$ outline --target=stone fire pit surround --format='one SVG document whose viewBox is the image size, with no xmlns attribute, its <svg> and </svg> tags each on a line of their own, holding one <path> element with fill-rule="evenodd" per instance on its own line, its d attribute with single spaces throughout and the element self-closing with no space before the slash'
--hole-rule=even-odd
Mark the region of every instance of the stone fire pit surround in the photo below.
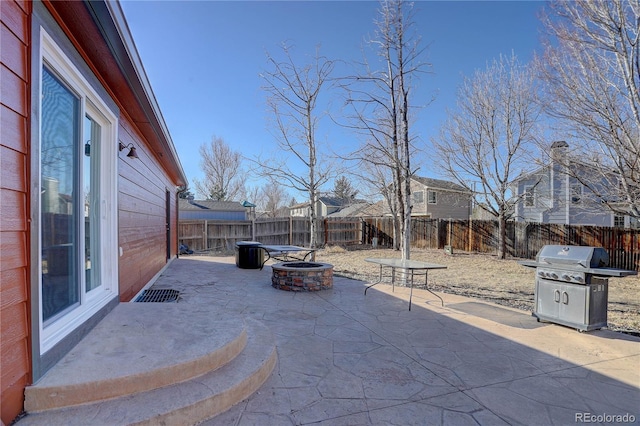
<svg viewBox="0 0 640 426">
<path fill-rule="evenodd" d="M 333 265 L 325 263 L 315 262 L 294 261 L 290 262 L 284 262 L 272 265 L 272 287 L 282 290 L 289 291 L 317 291 L 329 289 L 333 288 Z"/>
</svg>

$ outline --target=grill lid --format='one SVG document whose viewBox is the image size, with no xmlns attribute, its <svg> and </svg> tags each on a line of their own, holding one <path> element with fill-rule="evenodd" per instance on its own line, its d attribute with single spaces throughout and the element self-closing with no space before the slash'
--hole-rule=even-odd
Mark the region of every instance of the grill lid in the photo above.
<svg viewBox="0 0 640 426">
<path fill-rule="evenodd" d="M 580 266 L 583 268 L 602 268 L 609 265 L 609 256 L 605 249 L 600 247 L 578 246 L 546 245 L 538 252 L 536 260 L 540 264 L 546 264 L 550 266 L 571 266 L 575 267 Z"/>
<path fill-rule="evenodd" d="M 538 274 L 544 273 L 551 274 L 558 271 L 566 271 L 583 274 L 589 274 L 600 277 L 624 277 L 632 275 L 637 275 L 638 271 L 612 268 L 607 267 L 609 263 L 609 255 L 602 247 L 546 245 L 538 253 L 535 261 L 519 261 L 518 263 L 526 267 L 538 268 Z"/>
</svg>

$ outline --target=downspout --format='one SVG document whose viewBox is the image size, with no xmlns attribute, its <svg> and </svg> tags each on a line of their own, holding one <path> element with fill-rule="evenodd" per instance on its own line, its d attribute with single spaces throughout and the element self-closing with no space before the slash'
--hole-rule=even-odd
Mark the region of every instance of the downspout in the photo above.
<svg viewBox="0 0 640 426">
<path fill-rule="evenodd" d="M 176 192 L 177 197 L 176 200 L 176 225 L 177 229 L 176 234 L 177 232 L 176 245 L 176 258 L 180 258 L 180 254 L 179 223 L 179 204 L 180 194 L 184 193 L 187 189 L 187 185 L 181 185 L 176 187 L 177 191 Z"/>
</svg>

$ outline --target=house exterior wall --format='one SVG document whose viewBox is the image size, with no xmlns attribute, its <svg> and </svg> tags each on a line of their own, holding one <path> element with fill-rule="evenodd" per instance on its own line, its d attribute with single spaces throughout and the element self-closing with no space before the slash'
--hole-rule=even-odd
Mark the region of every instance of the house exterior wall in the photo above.
<svg viewBox="0 0 640 426">
<path fill-rule="evenodd" d="M 516 187 L 517 194 L 523 194 L 527 191 L 531 192 L 533 206 L 526 206 L 523 199 L 516 205 L 516 221 L 541 222 L 545 211 L 550 210 L 553 206 L 553 198 L 551 194 L 551 182 L 552 176 L 548 169 L 543 173 L 529 176 L 519 181 Z M 554 187 L 558 188 L 558 183 L 555 183 Z"/>
<path fill-rule="evenodd" d="M 572 186 L 583 187 L 577 179 L 564 172 L 562 164 L 554 162 L 551 166 L 518 180 L 515 187 L 518 195 L 524 194 L 529 188 L 533 188 L 533 206 L 528 206 L 524 199 L 520 199 L 516 206 L 516 221 L 580 225 L 605 226 L 613 226 L 613 214 L 602 207 L 586 188 L 582 188 L 582 197 L 579 203 L 573 203 L 571 190 Z"/>
<path fill-rule="evenodd" d="M 309 207 L 307 206 L 302 206 L 300 207 L 291 208 L 290 211 L 290 216 L 293 217 L 308 217 L 309 215 Z"/>
<path fill-rule="evenodd" d="M 37 161 L 39 114 L 38 100 L 40 64 L 39 59 L 39 29 L 41 24 L 58 40 L 64 41 L 64 48 L 100 93 L 118 113 L 118 140 L 126 144 L 133 143 L 140 159 L 127 158 L 126 151 L 119 152 L 117 161 L 118 209 L 118 243 L 122 250 L 122 256 L 118 258 L 119 296 L 121 300 L 128 300 L 155 276 L 177 252 L 177 185 L 184 184 L 179 162 L 168 151 L 160 154 L 147 137 L 154 131 L 141 113 L 125 106 L 135 99 L 128 87 L 114 85 L 115 80 L 126 81 L 109 52 L 108 44 L 103 39 L 83 3 L 1 0 L 0 39 L 0 162 L 0 326 L 2 337 L 0 341 L 0 418 L 4 424 L 10 424 L 23 409 L 24 388 L 34 382 L 84 335 L 115 303 L 110 303 L 44 355 L 39 352 L 36 322 L 39 314 L 38 249 L 36 241 L 38 232 L 36 209 L 40 201 L 40 190 L 31 191 Z M 170 244 L 167 250 L 167 216 L 170 224 Z"/>
<path fill-rule="evenodd" d="M 321 200 L 317 200 L 315 212 L 317 218 L 321 218 L 326 217 L 331 214 L 341 210 L 342 206 L 331 205 L 326 204 Z M 301 204 L 295 207 L 289 209 L 289 215 L 292 217 L 309 217 L 310 213 L 309 204 Z"/>
<path fill-rule="evenodd" d="M 412 181 L 411 186 L 413 201 L 412 216 L 424 216 L 436 219 L 468 219 L 471 211 L 471 199 L 470 195 L 458 192 L 444 190 L 436 188 L 430 188 L 416 181 Z M 428 198 L 428 191 L 436 191 L 436 204 L 430 204 Z M 416 193 L 422 192 L 421 202 L 417 199 Z"/>
<path fill-rule="evenodd" d="M 177 250 L 177 233 L 176 186 L 169 180 L 158 161 L 144 141 L 126 117 L 121 117 L 119 124 L 119 141 L 126 145 L 133 142 L 139 159 L 132 159 L 126 156 L 126 150 L 120 153 L 118 163 L 118 191 L 119 245 L 123 251 L 119 260 L 120 301 L 126 302 L 131 300 L 167 263 L 166 236 L 166 190 L 170 192 L 171 241 L 170 245 L 171 257 L 175 257 Z"/>
<path fill-rule="evenodd" d="M 339 206 L 328 205 L 321 201 L 318 201 L 316 210 L 317 216 L 318 218 L 322 218 L 340 210 L 342 208 Z"/>
<path fill-rule="evenodd" d="M 319 218 L 324 217 L 327 215 L 328 207 L 323 203 L 319 201 L 316 204 L 316 216 Z"/>
<path fill-rule="evenodd" d="M 29 93 L 30 82 L 29 55 L 28 48 L 31 44 L 29 22 L 32 6 L 28 1 L 18 2 L 9 0 L 0 2 L 1 14 L 1 51 L 0 82 L 1 86 L 0 123 L 0 226 L 0 334 L 0 362 L 1 367 L 0 388 L 0 417 L 3 423 L 8 424 L 22 411 L 23 389 L 31 382 L 30 365 L 29 316 L 30 260 L 28 255 L 30 237 L 28 225 L 29 211 L 28 177 L 29 171 L 29 127 L 28 112 L 30 108 Z"/>
</svg>

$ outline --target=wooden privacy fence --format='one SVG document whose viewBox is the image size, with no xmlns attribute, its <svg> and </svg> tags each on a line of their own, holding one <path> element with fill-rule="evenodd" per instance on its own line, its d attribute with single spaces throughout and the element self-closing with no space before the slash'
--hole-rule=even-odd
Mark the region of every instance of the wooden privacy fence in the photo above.
<svg viewBox="0 0 640 426">
<path fill-rule="evenodd" d="M 605 227 L 513 222 L 507 222 L 507 255 L 512 257 L 534 259 L 539 250 L 547 244 L 603 246 L 610 255 L 610 266 L 619 268 L 640 270 L 640 230 Z M 286 217 L 258 219 L 254 221 L 223 221 L 181 220 L 179 224 L 179 243 L 188 245 L 193 251 L 233 251 L 237 241 L 257 240 L 265 244 L 310 246 L 310 224 L 307 218 Z M 498 253 L 498 221 L 462 220 L 450 220 L 413 218 L 411 224 L 411 247 L 442 249 L 448 245 L 455 251 L 486 253 Z M 382 247 L 393 247 L 393 221 L 390 217 L 366 218 L 326 218 L 319 220 L 316 238 L 319 246 L 332 245 L 376 245 Z"/>
<path fill-rule="evenodd" d="M 281 218 L 256 219 L 255 221 L 187 220 L 180 220 L 178 227 L 179 243 L 187 245 L 190 249 L 197 252 L 208 251 L 229 251 L 234 250 L 235 244 L 239 241 L 257 240 L 264 244 L 281 245 L 294 245 L 306 247 L 310 246 L 310 224 L 308 218 L 300 217 L 287 217 Z M 316 240 L 319 245 L 345 245 L 362 244 L 362 222 L 360 218 L 325 218 L 320 220 L 316 232 Z"/>
<path fill-rule="evenodd" d="M 180 220 L 178 226 L 178 234 L 179 244 L 185 244 L 192 250 L 197 252 L 208 251 L 223 251 L 234 250 L 236 242 L 251 240 L 252 234 L 252 221 L 246 221 L 199 220 Z"/>
<path fill-rule="evenodd" d="M 507 255 L 512 257 L 534 259 L 540 249 L 546 244 L 597 246 L 605 248 L 609 254 L 611 267 L 636 270 L 640 271 L 640 230 L 606 227 L 514 222 L 508 222 L 506 230 Z M 459 251 L 497 254 L 499 242 L 498 222 L 487 220 L 447 220 L 412 218 L 411 243 L 412 247 L 443 249 L 447 245 Z M 393 225 L 392 218 L 365 218 L 363 224 L 363 244 L 372 244 L 372 237 L 379 236 L 378 245 L 390 247 L 393 245 Z"/>
</svg>

